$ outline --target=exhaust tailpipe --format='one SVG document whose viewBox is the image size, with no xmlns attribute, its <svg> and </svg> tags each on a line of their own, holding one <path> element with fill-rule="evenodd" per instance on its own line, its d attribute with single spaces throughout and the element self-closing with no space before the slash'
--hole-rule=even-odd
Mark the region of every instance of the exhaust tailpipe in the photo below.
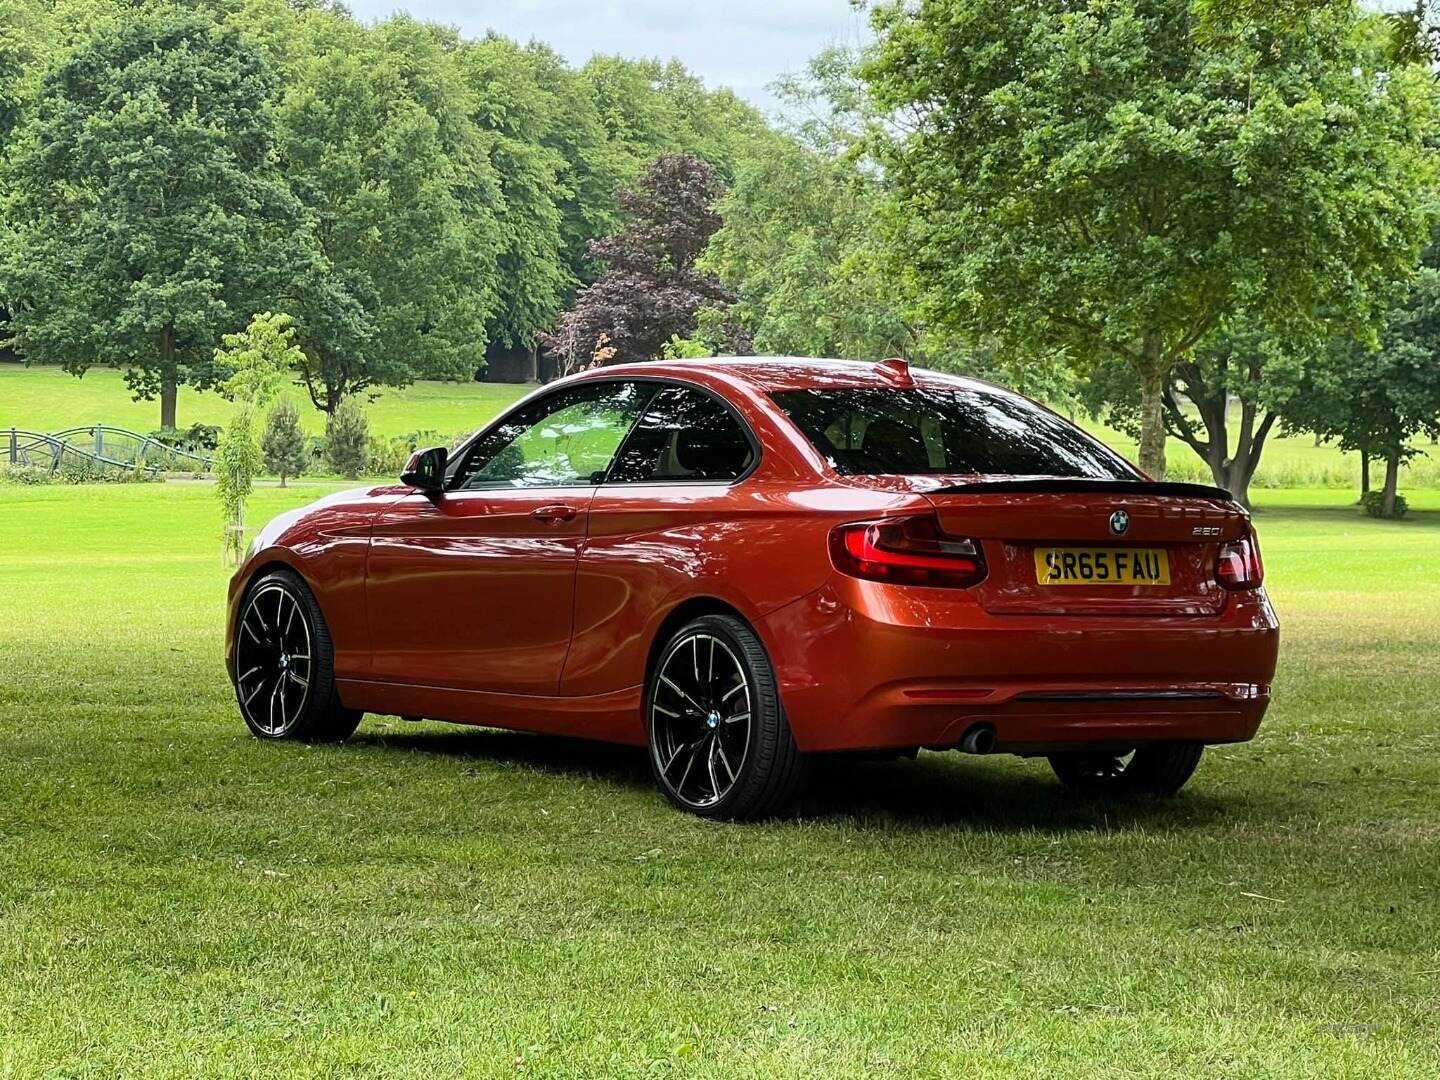
<svg viewBox="0 0 1440 1080">
<path fill-rule="evenodd" d="M 984 755 L 992 753 L 997 741 L 995 729 L 989 723 L 978 723 L 966 731 L 959 744 L 959 748 L 963 753 L 979 755 Z"/>
</svg>

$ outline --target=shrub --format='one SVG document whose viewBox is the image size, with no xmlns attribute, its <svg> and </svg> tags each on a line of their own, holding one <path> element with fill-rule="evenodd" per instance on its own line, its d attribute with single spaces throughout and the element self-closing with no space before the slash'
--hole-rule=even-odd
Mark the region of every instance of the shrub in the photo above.
<svg viewBox="0 0 1440 1080">
<path fill-rule="evenodd" d="M 163 482 L 165 477 L 158 472 L 153 472 L 147 469 L 123 469 L 107 468 L 91 480 L 105 483 L 122 484 L 153 483 Z"/>
<path fill-rule="evenodd" d="M 306 434 L 305 449 L 309 469 L 324 468 L 327 459 L 326 452 L 326 439 L 324 435 Z"/>
<path fill-rule="evenodd" d="M 149 433 L 149 437 L 169 447 L 194 453 L 209 453 L 216 449 L 222 430 L 220 426 L 197 423 L 183 431 L 172 428 L 157 429 Z"/>
<path fill-rule="evenodd" d="M 50 469 L 44 467 L 23 465 L 7 465 L 0 467 L 0 482 L 27 486 L 46 485 L 54 482 Z"/>
<path fill-rule="evenodd" d="M 407 463 L 410 455 L 414 449 L 405 438 L 377 438 L 371 440 L 367 457 L 366 472 L 371 475 L 397 477 Z"/>
<path fill-rule="evenodd" d="M 401 437 L 410 452 L 423 448 L 444 445 L 453 447 L 459 440 L 449 439 L 432 429 L 424 429 L 409 433 Z"/>
<path fill-rule="evenodd" d="M 1183 454 L 1172 451 L 1167 453 L 1165 479 L 1173 481 L 1193 482 L 1214 485 L 1214 479 L 1209 467 L 1202 460 L 1187 451 Z"/>
<path fill-rule="evenodd" d="M 261 443 L 265 468 L 279 476 L 281 488 L 285 487 L 288 478 L 303 474 L 309 462 L 306 437 L 300 425 L 299 411 L 288 397 L 279 400 L 268 415 Z"/>
<path fill-rule="evenodd" d="M 334 472 L 349 479 L 357 479 L 365 470 L 368 463 L 369 432 L 368 421 L 359 403 L 352 398 L 344 400 L 327 422 L 325 454 L 328 466 Z"/>
<path fill-rule="evenodd" d="M 66 454 L 62 457 L 55 475 L 58 482 L 75 484 L 105 481 L 107 471 L 104 467 L 87 459 Z"/>
<path fill-rule="evenodd" d="M 132 470 L 102 465 L 81 457 L 68 455 L 63 458 L 59 468 L 53 470 L 49 466 L 17 465 L 0 466 L 0 483 L 30 486 L 58 484 L 75 484 L 100 483 L 122 484 L 159 482 L 163 480 L 162 476 L 144 469 Z"/>
<path fill-rule="evenodd" d="M 1365 514 L 1373 518 L 1384 518 L 1399 519 L 1404 517 L 1408 511 L 1408 504 L 1404 496 L 1397 493 L 1395 497 L 1394 512 L 1387 516 L 1384 511 L 1384 492 L 1380 490 L 1371 490 L 1363 495 L 1361 499 L 1361 505 Z"/>
</svg>

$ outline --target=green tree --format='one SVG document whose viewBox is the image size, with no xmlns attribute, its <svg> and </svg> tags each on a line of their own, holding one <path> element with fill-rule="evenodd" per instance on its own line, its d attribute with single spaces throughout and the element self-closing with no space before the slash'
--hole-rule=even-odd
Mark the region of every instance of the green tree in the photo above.
<svg viewBox="0 0 1440 1080">
<path fill-rule="evenodd" d="M 1140 393 L 1141 467 L 1164 474 L 1164 394 L 1172 368 L 1228 318 L 1242 315 L 1296 352 L 1324 339 L 1336 314 L 1362 335 L 1379 322 L 1426 236 L 1428 210 L 1414 195 L 1431 181 L 1422 143 L 1431 121 L 1429 74 L 1412 64 L 1377 71 L 1382 55 L 1353 3 L 1323 5 L 1298 23 L 1238 27 L 1232 34 L 1201 34 L 1191 0 L 1122 0 L 1102 5 L 1000 0 L 922 0 L 877 8 L 878 52 L 863 70 L 891 125 L 881 153 L 898 200 L 894 251 L 929 320 L 988 337 L 1013 357 L 1066 357 L 1085 365 L 1115 356 L 1128 364 Z"/>
<path fill-rule="evenodd" d="M 483 365 L 487 322 L 496 305 L 497 253 L 501 246 L 496 213 L 503 203 L 485 139 L 470 119 L 466 89 L 449 56 L 447 32 L 400 18 L 369 31 L 349 22 L 329 27 L 316 41 L 317 54 L 300 60 L 279 108 L 280 156 L 295 191 L 316 216 L 318 236 L 334 282 L 363 311 L 363 318 L 348 321 L 329 293 L 299 297 L 297 323 L 307 359 L 300 375 L 315 405 L 331 415 L 345 398 L 373 386 L 401 386 L 417 378 L 468 378 Z"/>
<path fill-rule="evenodd" d="M 304 280 L 315 264 L 306 221 L 274 166 L 269 101 L 275 81 L 255 50 L 202 15 L 162 4 L 135 9 L 127 19 L 86 39 L 44 80 L 33 118 L 17 136 L 11 180 L 10 230 L 0 271 L 0 285 L 17 347 L 31 360 L 62 363 L 78 376 L 95 362 L 121 365 L 137 398 L 160 397 L 161 427 L 175 428 L 177 388 L 187 380 L 206 386 L 215 379 L 208 362 L 222 333 L 237 326 L 245 313 L 267 305 L 281 280 Z"/>
<path fill-rule="evenodd" d="M 1395 55 L 1399 60 L 1432 65 L 1440 65 L 1440 0 L 1408 0 L 1404 7 L 1389 12 L 1392 47 Z"/>
<path fill-rule="evenodd" d="M 740 161 L 732 190 L 720 207 L 725 223 L 711 241 L 702 262 L 740 295 L 732 317 L 751 332 L 760 352 L 868 358 L 899 355 L 921 365 L 977 375 L 998 373 L 995 352 L 947 328 L 927 325 L 907 294 L 904 281 L 890 272 L 887 221 L 892 216 L 881 171 L 870 155 L 869 137 L 881 124 L 858 70 L 862 53 L 851 48 L 831 47 L 814 57 L 803 73 L 783 78 L 773 87 L 785 107 L 786 120 L 765 153 Z M 1071 372 L 1032 364 L 1002 372 L 1031 388 L 1051 391 L 1074 381 Z"/>
<path fill-rule="evenodd" d="M 17 2 L 0 10 L 0 150 L 3 150 L 27 103 L 28 73 L 35 59 L 38 43 L 40 17 L 29 4 Z"/>
<path fill-rule="evenodd" d="M 279 477 L 281 488 L 287 487 L 287 478 L 302 475 L 309 461 L 305 435 L 301 427 L 299 411 L 290 397 L 281 397 L 269 412 L 261 442 L 265 468 Z"/>
<path fill-rule="evenodd" d="M 1440 267 L 1433 251 L 1405 302 L 1392 311 L 1379 340 L 1378 349 L 1350 340 L 1336 341 L 1307 372 L 1285 414 L 1289 427 L 1338 441 L 1340 448 L 1379 458 L 1386 464 L 1380 516 L 1396 517 L 1399 468 L 1402 463 L 1418 452 L 1409 442 L 1419 435 L 1440 439 Z"/>
<path fill-rule="evenodd" d="M 366 467 L 369 444 L 369 424 L 362 407 L 354 397 L 345 400 L 329 417 L 327 424 L 325 454 L 327 463 L 333 472 L 350 479 L 357 479 Z"/>
<path fill-rule="evenodd" d="M 1234 319 L 1221 327 L 1171 368 L 1164 390 L 1164 416 L 1167 433 L 1187 445 L 1205 462 L 1215 485 L 1228 490 L 1239 503 L 1249 507 L 1249 488 L 1270 436 L 1277 430 L 1300 389 L 1309 366 L 1306 357 L 1286 349 L 1283 343 L 1267 336 L 1262 328 Z M 1123 360 L 1111 359 L 1091 368 L 1082 382 L 1082 398 L 1088 410 L 1134 438 L 1139 436 L 1139 394 L 1130 370 Z"/>
<path fill-rule="evenodd" d="M 295 340 L 296 331 L 290 316 L 283 313 L 262 312 L 253 316 L 243 332 L 223 335 L 223 349 L 217 349 L 213 358 L 221 394 L 232 401 L 263 405 L 278 393 L 287 375 L 303 368 L 305 361 L 303 352 Z"/>
<path fill-rule="evenodd" d="M 678 62 L 596 55 L 580 69 L 581 78 L 591 85 L 598 114 L 611 142 L 628 161 L 625 178 L 633 182 L 657 156 L 686 152 L 706 160 L 725 184 L 733 180 L 740 163 L 770 150 L 776 136 L 760 112 L 727 89 L 707 90 L 700 79 Z"/>
<path fill-rule="evenodd" d="M 1164 394 L 1167 429 L 1204 459 L 1216 485 L 1228 490 L 1243 506 L 1250 506 L 1249 489 L 1269 437 L 1294 400 L 1306 369 L 1305 359 L 1259 327 L 1240 321 L 1231 321 L 1174 365 Z"/>
<path fill-rule="evenodd" d="M 213 463 L 216 474 L 216 493 L 222 505 L 225 521 L 225 553 L 237 558 L 243 550 L 245 502 L 262 463 L 262 451 L 255 429 L 255 418 L 282 385 L 287 375 L 303 363 L 303 355 L 294 342 L 294 330 L 287 315 L 257 314 L 242 333 L 224 335 L 223 348 L 215 350 L 214 361 L 222 393 L 236 404 L 216 449 Z"/>
<path fill-rule="evenodd" d="M 740 167 L 735 186 L 719 207 L 724 224 L 711 240 L 702 262 L 740 297 L 732 316 L 753 333 L 755 346 L 761 353 L 874 359 L 896 355 L 915 357 L 920 345 L 914 327 L 903 318 L 902 300 L 885 271 L 879 221 L 880 196 L 875 179 L 841 161 L 792 143 L 778 146 L 774 153 Z"/>
<path fill-rule="evenodd" d="M 503 208 L 498 217 L 499 248 L 496 254 L 496 303 L 485 333 L 491 343 L 501 347 L 527 349 L 533 357 L 538 332 L 551 326 L 573 292 L 575 282 L 565 257 L 562 174 L 567 163 L 558 149 L 546 142 L 556 126 L 565 122 L 554 96 L 542 82 L 535 55 L 504 38 L 493 36 L 462 47 L 456 56 L 472 95 L 471 113 L 478 128 L 487 136 L 488 158 L 498 179 Z"/>
<path fill-rule="evenodd" d="M 567 66 L 555 52 L 545 45 L 532 43 L 527 48 L 535 83 L 546 90 L 553 99 L 552 123 L 540 136 L 542 142 L 560 157 L 562 163 L 558 172 L 560 224 L 563 257 L 572 285 L 564 303 L 572 301 L 574 287 L 593 280 L 602 270 L 588 255 L 588 242 L 614 232 L 620 223 L 616 191 L 638 171 L 623 148 L 612 142 L 600 113 L 595 84 Z"/>
<path fill-rule="evenodd" d="M 1202 32 L 1210 35 L 1223 36 L 1250 29 L 1294 28 L 1303 25 L 1326 6 L 1348 6 L 1349 0 L 1194 0 Z M 1440 63 L 1440 3 L 1435 0 L 1389 0 L 1369 6 L 1383 9 L 1385 22 L 1379 27 L 1385 34 L 1387 46 L 1394 57 L 1400 61 L 1428 64 Z"/>
</svg>

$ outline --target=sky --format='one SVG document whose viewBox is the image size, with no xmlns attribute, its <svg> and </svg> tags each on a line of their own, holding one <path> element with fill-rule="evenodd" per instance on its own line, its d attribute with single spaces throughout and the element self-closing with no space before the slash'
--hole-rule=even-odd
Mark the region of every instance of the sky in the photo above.
<svg viewBox="0 0 1440 1080">
<path fill-rule="evenodd" d="M 574 64 L 582 63 L 596 52 L 680 60 L 711 87 L 727 86 L 767 111 L 776 105 L 766 86 L 784 73 L 801 71 L 809 58 L 831 43 L 857 43 L 865 33 L 865 16 L 854 11 L 848 0 L 586 0 L 347 0 L 347 5 L 358 17 L 377 20 L 402 9 L 421 19 L 457 26 L 466 36 L 482 36 L 489 28 L 523 42 L 536 39 L 549 43 Z"/>
</svg>

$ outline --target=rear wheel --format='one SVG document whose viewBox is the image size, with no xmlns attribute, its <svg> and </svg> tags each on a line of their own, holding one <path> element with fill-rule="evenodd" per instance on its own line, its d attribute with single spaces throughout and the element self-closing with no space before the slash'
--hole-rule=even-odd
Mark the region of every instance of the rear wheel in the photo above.
<svg viewBox="0 0 1440 1080">
<path fill-rule="evenodd" d="M 314 596 L 298 575 L 284 570 L 267 573 L 251 586 L 242 605 L 236 631 L 234 655 L 236 693 L 243 718 L 253 734 L 262 739 L 325 742 L 342 741 L 355 731 L 363 714 L 342 706 L 333 679 L 333 648 L 327 626 Z"/>
<path fill-rule="evenodd" d="M 726 615 L 706 615 L 684 626 L 663 648 L 647 689 L 646 714 L 652 770 L 664 794 L 679 808 L 706 817 L 738 819 L 762 817 L 780 810 L 796 794 L 802 774 L 802 759 L 783 713 L 772 666 L 758 637 L 742 620 Z"/>
<path fill-rule="evenodd" d="M 1143 746 L 1131 752 L 1118 753 L 1113 751 L 1077 751 L 1053 754 L 1048 759 L 1057 777 L 1068 787 L 1096 794 L 1141 794 L 1165 796 L 1174 795 L 1185 785 L 1197 767 L 1204 749 L 1203 744 L 1192 742 L 1173 742 Z"/>
</svg>

